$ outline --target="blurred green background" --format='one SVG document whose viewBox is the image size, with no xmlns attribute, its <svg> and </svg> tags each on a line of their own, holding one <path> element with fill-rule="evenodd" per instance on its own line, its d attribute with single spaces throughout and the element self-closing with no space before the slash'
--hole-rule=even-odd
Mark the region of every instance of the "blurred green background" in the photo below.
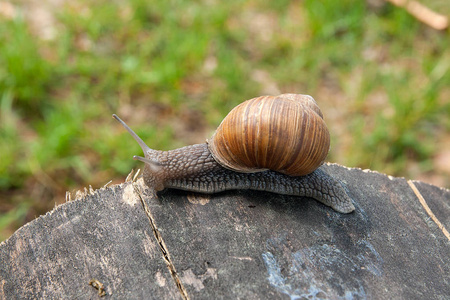
<svg viewBox="0 0 450 300">
<path fill-rule="evenodd" d="M 450 186 L 450 38 L 449 30 L 436 31 L 421 23 L 402 9 L 381 1 L 343 0 L 265 1 L 209 0 L 199 1 L 139 0 L 119 1 L 89 0 L 59 1 L 0 1 L 0 242 L 22 225 L 65 201 L 65 193 L 92 185 L 95 190 L 111 180 L 120 184 L 132 168 L 142 167 L 141 163 L 132 160 L 132 155 L 141 154 L 138 145 L 110 115 L 117 112 L 152 148 L 165 150 L 205 141 L 232 107 L 247 99 L 266 94 L 301 93 L 313 95 L 322 109 L 332 136 L 332 146 L 328 160 L 352 167 L 368 168 L 392 175 L 421 180 L 445 187 Z M 450 7 L 437 0 L 426 5 L 442 13 Z"/>
</svg>

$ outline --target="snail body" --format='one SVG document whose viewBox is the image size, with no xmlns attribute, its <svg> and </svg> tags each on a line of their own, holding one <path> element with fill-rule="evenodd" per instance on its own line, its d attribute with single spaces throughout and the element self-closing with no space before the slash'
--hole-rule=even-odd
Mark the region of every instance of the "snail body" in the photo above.
<svg viewBox="0 0 450 300">
<path fill-rule="evenodd" d="M 351 213 L 354 209 L 352 202 L 340 183 L 320 167 L 329 151 L 329 134 L 319 108 L 312 97 L 304 95 L 285 94 L 278 96 L 265 96 L 252 99 L 242 103 L 230 112 L 207 143 L 193 145 L 167 151 L 160 151 L 149 148 L 136 133 L 117 116 L 113 115 L 137 141 L 143 150 L 145 157 L 133 156 L 138 160 L 143 161 L 145 165 L 143 177 L 146 185 L 158 191 L 169 188 L 205 193 L 215 193 L 227 190 L 246 189 L 265 191 L 288 195 L 311 197 L 341 213 Z M 291 132 L 297 132 L 294 141 L 287 141 Z M 281 117 L 281 126 L 276 127 L 278 113 Z M 289 123 L 301 128 L 289 129 Z M 247 148 L 242 146 L 249 142 L 254 144 Z M 291 150 L 295 153 L 293 158 L 288 155 Z M 256 133 L 250 132 L 256 128 Z M 244 137 L 238 137 L 240 132 Z M 266 117 L 260 118 L 262 113 Z M 237 159 L 242 155 L 244 159 Z"/>
</svg>

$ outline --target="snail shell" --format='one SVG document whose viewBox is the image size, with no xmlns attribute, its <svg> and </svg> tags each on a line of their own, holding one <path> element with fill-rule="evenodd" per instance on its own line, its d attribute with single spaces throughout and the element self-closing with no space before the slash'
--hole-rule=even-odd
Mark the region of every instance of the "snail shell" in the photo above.
<svg viewBox="0 0 450 300">
<path fill-rule="evenodd" d="M 330 136 L 321 111 L 314 99 L 309 95 L 289 94 L 284 94 L 277 96 L 263 96 L 248 100 L 235 107 L 224 119 L 208 143 L 209 148 L 215 160 L 224 167 L 239 172 L 254 172 L 263 171 L 268 169 L 292 176 L 301 176 L 311 173 L 323 163 L 329 151 L 330 145 Z"/>
</svg>

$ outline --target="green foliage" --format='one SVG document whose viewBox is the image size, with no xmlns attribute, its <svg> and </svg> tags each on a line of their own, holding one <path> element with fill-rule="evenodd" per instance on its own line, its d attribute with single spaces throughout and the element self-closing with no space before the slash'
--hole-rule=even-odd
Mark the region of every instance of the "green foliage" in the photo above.
<svg viewBox="0 0 450 300">
<path fill-rule="evenodd" d="M 16 164 L 20 159 L 22 154 L 22 140 L 17 138 L 19 135 L 16 117 L 14 112 L 12 109 L 12 92 L 7 90 L 4 91 L 0 100 L 0 147 L 1 151 L 0 168 L 0 189 L 7 189 L 13 187 L 20 186 L 22 182 L 22 176 L 21 171 L 17 168 Z"/>
<path fill-rule="evenodd" d="M 435 141 L 450 130 L 449 111 L 450 61 L 448 32 L 435 32 L 428 29 L 403 10 L 387 4 L 380 10 L 371 10 L 364 1 L 240 1 L 133 0 L 126 2 L 80 0 L 65 3 L 52 13 L 56 37 L 44 41 L 26 19 L 18 16 L 11 20 L 1 20 L 0 35 L 0 233 L 50 209 L 56 201 L 61 202 L 66 190 L 89 185 L 98 187 L 140 165 L 130 157 L 142 152 L 128 134 L 109 117 L 116 112 L 154 149 L 169 149 L 204 140 L 230 109 L 243 100 L 263 94 L 269 85 L 281 91 L 312 94 L 326 109 L 336 151 L 330 153 L 329 159 L 346 165 L 377 169 L 395 175 L 408 175 L 408 164 L 416 162 L 423 173 L 433 168 L 432 158 L 438 151 Z M 344 116 L 340 120 L 331 116 L 337 111 Z"/>
<path fill-rule="evenodd" d="M 42 58 L 38 51 L 39 49 L 34 39 L 28 31 L 25 22 L 19 18 L 17 20 L 7 21 L 0 26 L 0 91 L 11 94 L 17 104 L 17 108 L 23 109 L 31 112 L 32 110 L 39 109 L 39 101 L 45 97 L 47 91 L 46 87 L 50 84 L 51 70 L 50 65 L 46 60 Z"/>
<path fill-rule="evenodd" d="M 19 226 L 25 221 L 25 217 L 29 209 L 29 205 L 27 203 L 23 202 L 10 210 L 6 213 L 0 215 L 0 240 L 4 240 L 10 236 L 5 234 L 8 232 L 9 234 L 11 225 L 13 224 L 18 227 Z"/>
</svg>

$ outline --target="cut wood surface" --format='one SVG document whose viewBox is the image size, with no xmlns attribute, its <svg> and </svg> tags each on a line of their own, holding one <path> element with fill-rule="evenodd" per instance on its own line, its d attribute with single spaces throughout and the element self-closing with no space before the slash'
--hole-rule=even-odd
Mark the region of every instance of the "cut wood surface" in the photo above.
<svg viewBox="0 0 450 300">
<path fill-rule="evenodd" d="M 340 214 L 312 199 L 249 191 L 231 191 L 214 195 L 204 195 L 178 191 L 165 191 L 157 196 L 143 184 L 142 179 L 89 192 L 83 197 L 67 202 L 19 229 L 7 240 L 0 244 L 0 299 L 113 299 L 398 299 L 450 299 L 450 191 L 420 182 L 414 182 L 373 172 L 327 164 L 326 169 L 343 183 L 357 208 L 352 214 Z"/>
</svg>

